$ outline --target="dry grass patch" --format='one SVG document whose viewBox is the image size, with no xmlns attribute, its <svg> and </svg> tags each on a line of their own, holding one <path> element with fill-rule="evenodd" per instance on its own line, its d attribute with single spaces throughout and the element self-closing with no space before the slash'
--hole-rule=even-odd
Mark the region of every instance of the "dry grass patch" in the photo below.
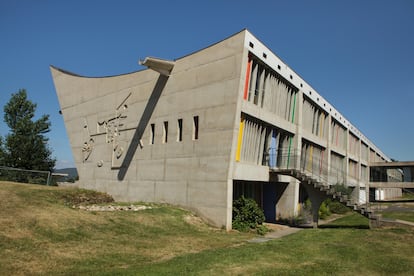
<svg viewBox="0 0 414 276">
<path fill-rule="evenodd" d="M 58 273 L 77 274 L 86 274 L 98 271 L 109 271 L 129 268 L 132 264 L 136 266 L 165 261 L 190 252 L 196 253 L 206 249 L 225 247 L 236 241 L 245 240 L 247 235 L 236 234 L 230 235 L 223 231 L 210 227 L 189 212 L 164 205 L 157 205 L 156 208 L 135 212 L 91 212 L 72 208 L 73 205 L 82 204 L 86 201 L 90 203 L 96 203 L 95 199 L 106 201 L 106 195 L 84 190 L 0 182 L 0 221 L 0 275 L 52 274 Z"/>
</svg>

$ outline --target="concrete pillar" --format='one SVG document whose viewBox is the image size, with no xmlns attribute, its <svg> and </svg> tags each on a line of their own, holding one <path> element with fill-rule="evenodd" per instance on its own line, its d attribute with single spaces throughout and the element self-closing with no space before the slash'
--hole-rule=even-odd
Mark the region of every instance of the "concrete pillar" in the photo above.
<svg viewBox="0 0 414 276">
<path fill-rule="evenodd" d="M 361 164 L 361 147 L 362 147 L 360 138 L 359 140 L 358 138 L 358 142 L 357 144 L 358 148 L 357 155 L 357 167 L 358 171 L 357 178 L 357 183 L 354 190 L 358 190 L 357 191 L 353 191 L 353 195 L 354 193 L 357 198 L 358 202 L 358 204 L 360 204 L 362 203 L 360 196 L 361 195 L 360 190 L 361 184 L 360 186 L 361 178 L 361 169 L 362 171 Z"/>
<path fill-rule="evenodd" d="M 350 137 L 349 129 L 347 128 L 345 133 L 346 137 L 345 148 L 346 148 L 345 161 L 345 170 L 344 183 L 342 183 L 346 186 L 348 186 L 349 172 L 349 135 Z"/>
<path fill-rule="evenodd" d="M 281 177 L 285 184 L 278 185 L 278 189 L 277 192 L 280 196 L 276 204 L 276 219 L 289 219 L 298 216 L 298 212 L 299 190 L 299 186 L 300 184 L 298 180 L 292 177 L 286 176 Z M 289 182 L 285 181 L 289 179 Z"/>
<path fill-rule="evenodd" d="M 332 140 L 331 142 L 332 132 L 332 126 L 331 128 L 332 117 L 330 113 L 329 112 L 327 121 L 328 123 L 328 131 L 327 144 L 326 153 L 328 157 L 327 160 L 327 175 L 328 183 L 330 184 L 334 184 L 330 182 L 331 176 L 331 146 Z"/>
<path fill-rule="evenodd" d="M 302 143 L 302 123 L 303 117 L 302 119 L 303 113 L 303 91 L 300 90 L 297 92 L 295 116 L 296 120 L 296 132 L 294 142 L 294 149 L 295 163 L 294 165 L 296 169 L 300 168 L 301 153 Z"/>
<path fill-rule="evenodd" d="M 322 202 L 327 198 L 326 194 L 325 194 L 318 189 L 315 189 L 312 183 L 302 183 L 302 184 L 307 192 L 310 200 L 312 204 L 312 212 L 313 224 L 313 228 L 317 228 L 318 227 L 319 213 L 319 209 L 321 205 Z"/>
</svg>

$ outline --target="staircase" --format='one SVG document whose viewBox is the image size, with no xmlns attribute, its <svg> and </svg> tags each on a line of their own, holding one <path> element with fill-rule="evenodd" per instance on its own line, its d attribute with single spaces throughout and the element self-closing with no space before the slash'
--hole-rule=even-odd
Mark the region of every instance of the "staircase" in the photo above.
<svg viewBox="0 0 414 276">
<path fill-rule="evenodd" d="M 376 215 L 373 211 L 368 205 L 360 204 L 345 194 L 343 194 L 335 189 L 334 185 L 331 185 L 322 179 L 317 179 L 312 175 L 297 169 L 270 168 L 270 171 L 278 174 L 291 176 L 297 179 L 304 184 L 311 185 L 313 189 L 319 191 L 325 195 L 329 198 L 337 200 L 344 205 L 351 208 L 353 211 L 357 212 L 366 217 L 370 220 L 370 227 L 374 227 L 379 225 L 380 219 L 380 215 Z"/>
</svg>

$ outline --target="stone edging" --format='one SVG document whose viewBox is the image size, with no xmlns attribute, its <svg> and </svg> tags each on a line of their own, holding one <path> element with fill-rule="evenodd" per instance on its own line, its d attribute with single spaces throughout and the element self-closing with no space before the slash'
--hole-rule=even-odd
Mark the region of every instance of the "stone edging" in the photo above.
<svg viewBox="0 0 414 276">
<path fill-rule="evenodd" d="M 85 205 L 82 205 L 78 206 L 73 206 L 72 208 L 78 209 L 86 211 L 110 212 L 113 211 L 140 211 L 148 209 L 152 209 L 152 207 L 143 205 L 131 205 L 127 206 L 113 205 L 91 205 L 83 206 Z"/>
</svg>

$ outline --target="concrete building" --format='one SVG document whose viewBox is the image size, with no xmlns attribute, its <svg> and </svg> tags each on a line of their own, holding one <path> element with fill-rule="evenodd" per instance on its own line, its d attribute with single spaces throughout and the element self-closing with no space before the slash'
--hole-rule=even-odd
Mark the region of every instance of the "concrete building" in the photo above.
<svg viewBox="0 0 414 276">
<path fill-rule="evenodd" d="M 254 198 L 262 206 L 269 221 L 297 215 L 304 192 L 297 177 L 284 173 L 280 169 L 300 169 L 329 185 L 342 184 L 353 188 L 353 196 L 359 205 L 368 199 L 369 162 L 391 160 L 315 90 L 247 30 L 242 31 L 215 44 L 173 61 L 149 58 L 142 62 L 148 69 L 118 76 L 93 78 L 80 76 L 51 66 L 52 74 L 82 187 L 108 192 L 117 200 L 128 201 L 165 202 L 192 209 L 215 226 L 231 228 L 233 199 L 243 195 Z"/>
</svg>

